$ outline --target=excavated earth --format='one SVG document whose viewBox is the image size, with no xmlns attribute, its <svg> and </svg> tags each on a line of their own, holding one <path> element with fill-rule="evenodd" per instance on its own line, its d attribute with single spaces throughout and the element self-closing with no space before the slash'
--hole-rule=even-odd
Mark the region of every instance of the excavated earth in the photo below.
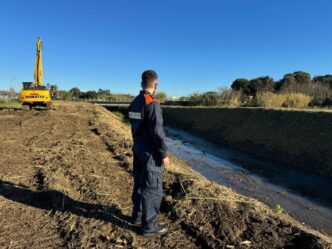
<svg viewBox="0 0 332 249">
<path fill-rule="evenodd" d="M 277 213 L 258 201 L 242 196 L 227 188 L 209 181 L 194 171 L 184 162 L 174 157 L 171 158 L 171 165 L 165 170 L 164 181 L 164 198 L 161 209 L 160 222 L 167 222 L 170 230 L 167 235 L 158 238 L 146 238 L 140 235 L 139 227 L 130 224 L 132 177 L 132 142 L 129 127 L 117 117 L 103 108 L 92 104 L 77 102 L 55 102 L 52 110 L 34 110 L 27 112 L 14 109 L 0 109 L 0 248 L 168 248 L 331 248 L 331 238 L 306 227 L 285 215 Z"/>
</svg>

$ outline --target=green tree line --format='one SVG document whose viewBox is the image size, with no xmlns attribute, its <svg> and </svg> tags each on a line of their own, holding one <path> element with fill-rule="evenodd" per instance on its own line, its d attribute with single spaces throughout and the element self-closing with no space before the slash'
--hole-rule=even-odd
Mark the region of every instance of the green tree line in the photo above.
<svg viewBox="0 0 332 249">
<path fill-rule="evenodd" d="M 310 106 L 332 106 L 332 75 L 318 76 L 311 78 L 309 73 L 302 71 L 295 71 L 297 72 L 286 74 L 282 79 L 275 81 L 271 76 L 264 76 L 252 79 L 240 78 L 233 81 L 231 85 L 231 89 L 220 89 L 217 91 L 213 91 L 202 93 L 192 93 L 187 99 L 191 105 L 218 106 L 218 105 L 243 106 L 264 106 L 268 100 L 268 98 L 274 98 L 276 105 L 280 105 L 280 107 L 295 107 L 298 105 L 291 102 L 301 102 L 301 107 Z"/>
<path fill-rule="evenodd" d="M 54 99 L 65 100 L 90 100 L 111 101 L 128 101 L 132 99 L 132 96 L 129 94 L 119 94 L 113 93 L 108 89 L 100 89 L 97 91 L 94 90 L 82 91 L 77 87 L 73 87 L 68 91 L 62 90 L 58 90 L 58 89 L 57 85 L 51 85 L 50 88 Z"/>
</svg>

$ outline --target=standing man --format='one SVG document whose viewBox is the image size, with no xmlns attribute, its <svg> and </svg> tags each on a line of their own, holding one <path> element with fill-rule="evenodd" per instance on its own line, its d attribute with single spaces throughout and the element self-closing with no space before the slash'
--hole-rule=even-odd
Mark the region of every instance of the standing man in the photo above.
<svg viewBox="0 0 332 249">
<path fill-rule="evenodd" d="M 133 155 L 134 159 L 133 164 L 134 186 L 132 195 L 133 207 L 132 219 L 134 224 L 141 224 L 142 231 L 145 236 L 161 235 L 167 233 L 168 229 L 166 225 L 161 225 L 157 223 L 157 218 L 162 198 L 163 166 L 168 164 L 169 160 L 167 156 L 167 148 L 165 144 L 165 135 L 163 129 L 163 121 L 160 103 L 154 97 L 158 83 L 157 81 L 158 77 L 156 72 L 152 70 L 143 71 L 141 85 L 142 89 L 137 97 L 131 103 L 129 109 L 129 116 L 134 144 L 133 145 Z"/>
</svg>

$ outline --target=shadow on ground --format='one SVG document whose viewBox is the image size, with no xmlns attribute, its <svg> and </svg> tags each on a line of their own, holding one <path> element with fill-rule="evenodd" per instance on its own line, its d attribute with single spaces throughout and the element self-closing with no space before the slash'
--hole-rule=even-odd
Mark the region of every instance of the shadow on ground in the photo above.
<svg viewBox="0 0 332 249">
<path fill-rule="evenodd" d="M 123 214 L 117 205 L 113 204 L 111 206 L 107 206 L 99 204 L 94 204 L 77 201 L 72 199 L 68 196 L 61 192 L 56 190 L 49 190 L 35 191 L 28 188 L 27 186 L 19 185 L 6 181 L 2 181 L 0 178 L 0 195 L 10 200 L 23 204 L 45 210 L 52 211 L 70 212 L 75 215 L 87 218 L 92 218 L 107 222 L 109 222 L 118 227 L 128 229 L 136 233 L 140 232 L 139 227 L 130 224 L 130 217 Z"/>
</svg>

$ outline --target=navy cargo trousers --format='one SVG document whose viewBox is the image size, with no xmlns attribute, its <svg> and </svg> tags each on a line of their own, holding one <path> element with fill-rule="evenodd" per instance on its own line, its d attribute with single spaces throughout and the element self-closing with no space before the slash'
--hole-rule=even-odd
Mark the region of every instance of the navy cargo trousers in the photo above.
<svg viewBox="0 0 332 249">
<path fill-rule="evenodd" d="M 157 217 L 159 209 L 161 204 L 162 196 L 162 187 L 163 177 L 162 166 L 159 161 L 153 153 L 148 153 L 140 151 L 140 149 L 133 146 L 133 155 L 134 159 L 133 164 L 134 186 L 132 195 L 133 207 L 133 217 L 139 213 L 143 214 L 142 215 L 142 231 L 147 232 L 154 230 L 157 226 Z"/>
</svg>

